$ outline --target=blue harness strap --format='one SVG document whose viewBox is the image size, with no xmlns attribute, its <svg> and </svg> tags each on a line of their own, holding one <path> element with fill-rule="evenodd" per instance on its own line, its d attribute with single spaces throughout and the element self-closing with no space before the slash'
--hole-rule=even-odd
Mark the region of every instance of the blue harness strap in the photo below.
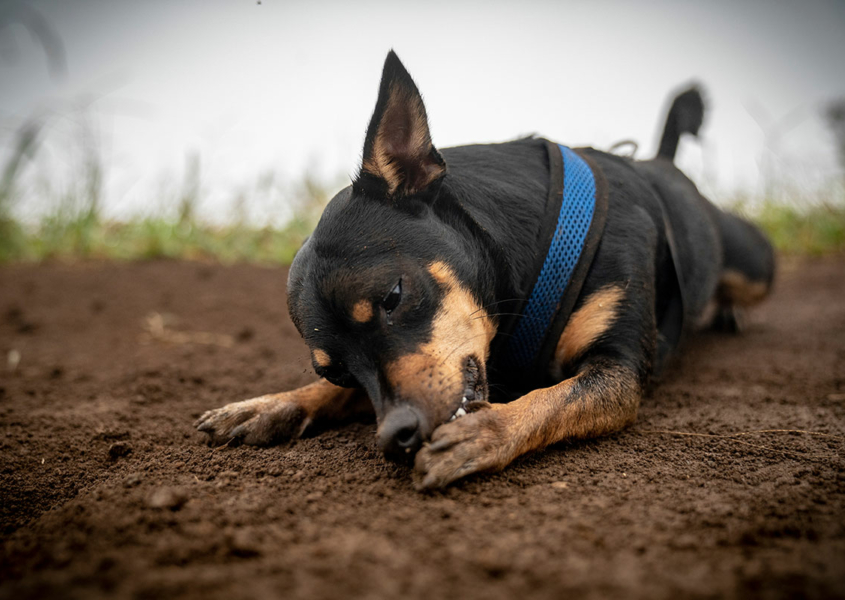
<svg viewBox="0 0 845 600">
<path fill-rule="evenodd" d="M 551 330 L 559 328 L 553 326 L 560 317 L 568 319 L 569 314 L 561 315 L 561 311 L 573 273 L 579 265 L 593 220 L 596 207 L 596 180 L 590 166 L 577 152 L 558 144 L 563 161 L 563 194 L 556 226 L 552 239 L 538 278 L 527 301 L 523 307 L 522 314 L 505 349 L 506 359 L 512 366 L 522 370 L 536 365 L 538 358 L 542 359 L 542 351 Z M 567 310 L 571 310 L 575 298 L 570 298 Z M 592 260 L 593 246 L 588 260 Z M 540 365 L 544 371 L 546 365 Z"/>
</svg>

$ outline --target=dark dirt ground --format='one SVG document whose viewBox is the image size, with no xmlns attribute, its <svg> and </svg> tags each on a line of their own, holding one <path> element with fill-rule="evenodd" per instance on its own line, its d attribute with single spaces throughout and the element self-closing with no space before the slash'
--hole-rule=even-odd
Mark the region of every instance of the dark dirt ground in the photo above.
<svg viewBox="0 0 845 600">
<path fill-rule="evenodd" d="M 283 269 L 177 263 L 10 266 L 0 268 L 0 532 L 0 598 L 451 598 L 506 598 L 845 597 L 845 260 L 785 260 L 774 297 L 752 315 L 744 336 L 702 334 L 645 402 L 636 426 L 610 438 L 551 449 L 523 459 L 501 474 L 476 476 L 440 494 L 421 495 L 414 491 L 408 469 L 386 463 L 374 445 L 374 424 L 360 423 L 276 449 L 208 448 L 191 423 L 202 411 L 228 402 L 298 386 L 313 379 L 305 350 L 286 314 Z M 758 430 L 803 430 L 814 433 L 762 433 Z"/>
</svg>

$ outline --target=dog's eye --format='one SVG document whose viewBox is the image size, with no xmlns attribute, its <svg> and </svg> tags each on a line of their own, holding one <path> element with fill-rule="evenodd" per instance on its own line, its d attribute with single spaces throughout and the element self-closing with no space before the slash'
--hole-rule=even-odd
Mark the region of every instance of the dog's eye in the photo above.
<svg viewBox="0 0 845 600">
<path fill-rule="evenodd" d="M 388 293 L 382 301 L 382 306 L 388 315 L 398 306 L 401 300 L 402 286 L 401 278 L 393 289 Z"/>
</svg>

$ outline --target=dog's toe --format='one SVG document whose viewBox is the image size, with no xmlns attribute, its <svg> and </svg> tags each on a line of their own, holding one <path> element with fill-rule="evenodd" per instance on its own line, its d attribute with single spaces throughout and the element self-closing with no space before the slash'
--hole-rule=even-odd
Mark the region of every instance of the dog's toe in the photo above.
<svg viewBox="0 0 845 600">
<path fill-rule="evenodd" d="M 473 413 L 455 421 L 444 424 L 435 431 L 431 442 L 425 445 L 418 453 L 415 460 L 416 487 L 419 491 L 441 489 L 457 480 L 473 473 L 501 468 L 508 462 L 504 456 L 505 445 L 502 441 L 502 427 L 497 412 L 491 410 Z"/>
</svg>

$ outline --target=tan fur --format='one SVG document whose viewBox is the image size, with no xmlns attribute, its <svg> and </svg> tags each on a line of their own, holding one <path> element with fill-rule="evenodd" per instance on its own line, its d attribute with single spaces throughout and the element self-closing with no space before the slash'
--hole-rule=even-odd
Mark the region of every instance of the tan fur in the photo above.
<svg viewBox="0 0 845 600">
<path fill-rule="evenodd" d="M 593 293 L 570 318 L 558 342 L 550 369 L 552 376 L 557 379 L 561 378 L 563 366 L 569 364 L 586 350 L 610 328 L 616 318 L 619 305 L 623 297 L 623 290 L 616 286 L 608 286 Z"/>
<path fill-rule="evenodd" d="M 352 315 L 353 320 L 359 323 L 365 323 L 371 320 L 373 313 L 373 307 L 370 301 L 361 299 L 353 306 Z"/>
<path fill-rule="evenodd" d="M 442 286 L 451 286 L 454 280 L 454 274 L 450 267 L 443 262 L 435 262 L 430 265 L 428 269 L 429 272 L 436 281 Z"/>
<path fill-rule="evenodd" d="M 362 170 L 380 178 L 385 180 L 388 185 L 388 194 L 392 196 L 396 191 L 402 182 L 402 177 L 401 172 L 393 161 L 390 155 L 387 154 L 383 147 L 376 145 L 374 148 L 372 157 L 363 161 Z M 375 143 L 378 144 L 378 138 Z"/>
<path fill-rule="evenodd" d="M 432 324 L 432 333 L 430 341 L 420 347 L 418 352 L 401 357 L 385 367 L 386 376 L 396 395 L 412 397 L 426 404 L 429 413 L 436 423 L 445 421 L 454 409 L 456 401 L 460 399 L 464 384 L 463 372 L 466 358 L 471 355 L 476 355 L 481 369 L 488 358 L 490 343 L 495 334 L 496 326 L 467 289 L 460 284 L 451 268 L 441 262 L 431 264 L 428 270 L 444 289 L 445 295 Z"/>
<path fill-rule="evenodd" d="M 742 306 L 750 306 L 758 303 L 764 299 L 769 290 L 769 286 L 764 282 L 757 282 L 749 280 L 744 274 L 738 271 L 728 269 L 723 272 L 720 279 L 717 294 L 720 303 Z"/>
<path fill-rule="evenodd" d="M 355 394 L 356 390 L 339 387 L 325 380 L 321 379 L 309 385 L 290 392 L 272 395 L 267 398 L 294 396 L 297 403 L 312 419 L 321 416 L 337 416 L 345 412 L 346 406 Z"/>
<path fill-rule="evenodd" d="M 243 443 L 253 445 L 266 445 L 300 437 L 311 425 L 340 420 L 357 414 L 372 413 L 372 406 L 366 394 L 358 390 L 342 388 L 321 379 L 307 386 L 287 392 L 267 395 L 231 404 L 205 413 L 196 423 L 197 427 L 209 435 L 214 443 L 226 443 L 237 435 Z"/>
<path fill-rule="evenodd" d="M 388 186 L 388 194 L 393 197 L 405 183 L 404 193 L 409 195 L 418 192 L 443 174 L 444 168 L 439 165 L 427 169 L 426 178 L 415 186 L 410 186 L 405 180 L 405 176 L 395 160 L 398 149 L 391 143 L 391 136 L 404 135 L 409 138 L 405 141 L 408 148 L 413 149 L 413 154 L 402 158 L 425 163 L 432 150 L 432 145 L 423 105 L 421 99 L 395 83 L 390 89 L 386 106 L 378 129 L 376 133 L 371 155 L 362 163 L 362 170 L 384 180 Z"/>
<path fill-rule="evenodd" d="M 635 374 L 630 370 L 615 365 L 602 368 L 599 384 L 594 372 L 589 375 L 593 380 L 591 385 L 583 386 L 584 374 L 566 380 L 552 387 L 536 390 L 503 407 L 507 409 L 508 431 L 513 440 L 510 445 L 514 457 L 563 440 L 586 439 L 608 434 L 621 429 L 635 420 L 641 393 Z"/>
<path fill-rule="evenodd" d="M 312 418 L 328 407 L 336 407 L 343 403 L 350 395 L 353 390 L 336 386 L 324 379 L 320 379 L 313 383 L 291 391 L 267 395 L 245 401 L 255 403 L 254 410 L 261 412 L 271 411 L 277 404 L 293 402 L 304 411 L 307 416 Z M 237 406 L 242 403 L 235 403 L 229 406 Z"/>
<path fill-rule="evenodd" d="M 312 351 L 314 362 L 318 365 L 322 367 L 328 367 L 331 363 L 331 359 L 329 355 L 321 349 L 317 348 Z"/>
</svg>

